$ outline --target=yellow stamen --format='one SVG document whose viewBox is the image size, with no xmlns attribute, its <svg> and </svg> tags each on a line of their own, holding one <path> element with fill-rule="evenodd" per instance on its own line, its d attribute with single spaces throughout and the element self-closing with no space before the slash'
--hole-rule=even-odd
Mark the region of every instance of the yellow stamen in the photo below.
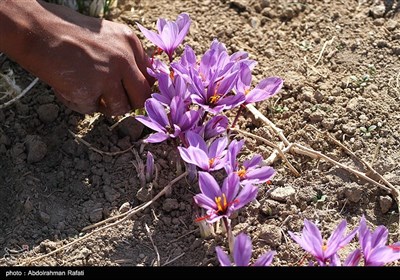
<svg viewBox="0 0 400 280">
<path fill-rule="evenodd" d="M 225 212 L 228 206 L 227 201 L 226 195 L 223 192 L 222 197 L 215 197 L 215 201 L 217 206 L 218 212 Z"/>
<path fill-rule="evenodd" d="M 211 158 L 210 160 L 209 158 L 209 166 L 211 167 L 214 163 L 215 162 L 215 158 Z"/>
<path fill-rule="evenodd" d="M 209 103 L 214 104 L 217 102 L 218 102 L 218 101 L 221 97 L 222 96 L 218 95 L 218 93 L 214 93 L 209 99 Z"/>
<path fill-rule="evenodd" d="M 325 241 L 324 242 L 322 246 L 322 250 L 325 252 L 328 248 L 328 247 Z"/>
<path fill-rule="evenodd" d="M 244 93 L 246 96 L 251 90 L 250 89 L 246 89 Z"/>
<path fill-rule="evenodd" d="M 247 172 L 245 167 L 242 167 L 240 170 L 236 171 L 237 175 L 241 178 L 239 179 L 244 179 L 246 176 L 246 172 Z"/>
</svg>

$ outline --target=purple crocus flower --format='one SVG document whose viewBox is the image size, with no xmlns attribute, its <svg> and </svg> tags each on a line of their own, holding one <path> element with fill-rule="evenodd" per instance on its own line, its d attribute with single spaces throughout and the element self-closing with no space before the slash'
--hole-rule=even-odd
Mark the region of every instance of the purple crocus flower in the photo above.
<svg viewBox="0 0 400 280">
<path fill-rule="evenodd" d="M 353 252 L 349 254 L 344 263 L 343 266 L 356 266 L 358 265 L 360 260 L 362 256 L 361 250 L 359 249 L 357 249 L 353 251 Z"/>
<path fill-rule="evenodd" d="M 222 169 L 226 161 L 225 157 L 226 153 L 225 147 L 226 148 L 228 141 L 226 137 L 221 137 L 216 139 L 211 143 L 209 147 L 201 136 L 191 131 L 186 132 L 186 137 L 188 144 L 188 148 L 182 147 L 178 147 L 179 152 L 182 158 L 185 162 L 193 164 L 199 167 L 205 171 L 212 171 Z"/>
<path fill-rule="evenodd" d="M 226 116 L 220 115 L 216 115 L 209 119 L 205 125 L 198 125 L 195 129 L 194 127 L 193 132 L 195 132 L 200 135 L 202 135 L 204 140 L 206 141 L 225 132 L 228 126 L 229 122 L 228 118 Z"/>
<path fill-rule="evenodd" d="M 228 174 L 234 172 L 238 175 L 240 179 L 242 184 L 252 183 L 253 184 L 259 184 L 264 183 L 272 179 L 276 172 L 272 167 L 268 166 L 261 166 L 263 159 L 261 155 L 255 155 L 249 160 L 245 160 L 240 167 L 237 160 L 237 156 L 242 147 L 244 143 L 244 139 L 240 141 L 234 140 L 228 145 L 227 160 L 227 164 L 225 165 L 225 169 Z"/>
<path fill-rule="evenodd" d="M 148 116 L 137 116 L 136 119 L 143 124 L 156 131 L 157 132 L 149 136 L 145 141 L 149 143 L 158 143 L 170 138 L 175 138 L 180 136 L 184 132 L 192 128 L 197 122 L 199 118 L 199 113 L 192 110 L 187 110 L 182 100 L 178 95 L 172 98 L 168 114 L 166 109 L 159 101 L 154 98 L 149 98 L 145 103 L 145 108 Z"/>
<path fill-rule="evenodd" d="M 241 233 L 235 238 L 234 242 L 233 253 L 234 265 L 239 266 L 249 266 L 252 252 L 252 244 L 251 239 L 247 234 Z M 253 265 L 256 266 L 269 266 L 272 262 L 273 258 L 276 253 L 275 251 L 270 251 L 260 256 Z M 221 247 L 217 246 L 216 249 L 217 255 L 221 266 L 232 266 L 231 262 L 228 255 L 223 251 Z"/>
<path fill-rule="evenodd" d="M 283 84 L 283 80 L 278 77 L 269 77 L 262 80 L 254 89 L 250 89 L 252 78 L 251 70 L 249 66 L 243 63 L 242 62 L 240 72 L 236 87 L 236 92 L 240 93 L 245 95 L 245 100 L 244 104 L 248 104 L 257 102 L 262 101 L 275 95 L 282 88 Z"/>
<path fill-rule="evenodd" d="M 138 23 L 137 24 L 144 36 L 161 49 L 168 55 L 170 62 L 173 60 L 173 54 L 175 50 L 182 42 L 184 38 L 188 32 L 191 22 L 189 15 L 185 13 L 181 13 L 178 17 L 176 21 L 171 21 L 161 18 L 157 19 L 157 26 L 158 34 L 154 32 L 147 29 Z"/>
<path fill-rule="evenodd" d="M 388 235 L 388 229 L 384 226 L 378 226 L 375 231 L 371 232 L 368 228 L 366 224 L 366 220 L 364 216 L 363 216 L 360 222 L 359 230 L 358 235 L 359 240 L 363 253 L 365 266 L 382 266 L 390 262 L 400 259 L 400 241 L 392 245 L 386 246 Z"/>
<path fill-rule="evenodd" d="M 236 81 L 238 72 L 228 73 L 227 75 L 217 79 L 215 75 L 210 81 L 207 87 L 200 78 L 198 73 L 193 69 L 191 69 L 190 76 L 192 83 L 190 88 L 192 93 L 191 97 L 193 102 L 203 108 L 207 111 L 213 114 L 217 114 L 226 109 L 228 110 L 240 105 L 246 100 L 244 94 L 239 94 L 233 95 L 229 94 L 231 91 Z"/>
<path fill-rule="evenodd" d="M 358 229 L 356 229 L 346 236 L 344 236 L 347 224 L 345 219 L 342 221 L 329 238 L 327 242 L 324 242 L 322 239 L 321 233 L 317 226 L 313 223 L 305 219 L 304 224 L 302 235 L 299 236 L 294 234 L 293 232 L 289 231 L 289 235 L 305 250 L 315 257 L 318 262 L 318 264 L 322 266 L 327 264 L 328 262 L 332 262 L 331 259 L 335 260 L 337 252 L 340 249 L 344 246 L 348 244 L 355 235 Z"/>
<path fill-rule="evenodd" d="M 221 189 L 220 187 L 212 175 L 207 172 L 199 172 L 199 185 L 201 193 L 194 196 L 194 201 L 201 207 L 207 210 L 207 214 L 206 218 L 207 222 L 212 223 L 223 217 L 229 218 L 233 213 L 248 203 L 256 198 L 257 194 L 258 188 L 249 184 L 245 186 L 240 191 L 239 177 L 233 173 L 229 174 L 225 179 Z"/>
<path fill-rule="evenodd" d="M 175 96 L 179 96 L 183 100 L 184 104 L 189 105 L 190 101 L 190 94 L 188 90 L 186 81 L 180 76 L 175 76 L 172 80 L 171 75 L 167 74 L 160 74 L 158 77 L 158 81 L 159 89 L 160 93 L 152 93 L 152 97 L 156 99 L 165 105 L 169 106 L 172 100 Z"/>
</svg>

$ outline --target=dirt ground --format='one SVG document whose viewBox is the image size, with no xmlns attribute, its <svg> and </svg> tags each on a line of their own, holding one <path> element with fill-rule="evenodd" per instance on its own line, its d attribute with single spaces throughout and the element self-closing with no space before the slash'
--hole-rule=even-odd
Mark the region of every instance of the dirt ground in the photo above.
<svg viewBox="0 0 400 280">
<path fill-rule="evenodd" d="M 0 265 L 101 266 L 149 266 L 157 264 L 157 252 L 162 266 L 218 266 L 215 246 L 226 247 L 225 238 L 219 234 L 214 238 L 202 239 L 194 219 L 199 213 L 192 199 L 199 187 L 183 179 L 173 186 L 172 191 L 127 221 L 99 232 L 57 254 L 32 262 L 33 258 L 50 252 L 85 235 L 83 228 L 134 207 L 153 196 L 177 176 L 174 152 L 168 144 L 142 145 L 140 140 L 147 132 L 130 119 L 112 129 L 115 120 L 97 114 L 84 116 L 69 110 L 56 99 L 50 87 L 40 81 L 27 95 L 13 105 L 0 111 Z M 285 85 L 278 95 L 255 106 L 282 130 L 289 141 L 311 147 L 354 169 L 366 171 L 334 143 L 313 128 L 327 132 L 351 149 L 356 156 L 366 161 L 396 187 L 400 188 L 400 2 L 363 0 L 263 0 L 241 1 L 237 0 L 151 1 L 147 0 L 121 1 L 118 8 L 112 11 L 109 19 L 127 24 L 137 31 L 146 48 L 151 51 L 152 45 L 140 35 L 135 21 L 151 29 L 159 17 L 174 19 L 181 12 L 188 12 L 193 23 L 185 41 L 199 54 L 208 48 L 214 37 L 225 43 L 230 52 L 246 50 L 258 64 L 254 73 L 256 81 L 268 76 L 281 76 Z M 364 213 L 371 227 L 384 224 L 390 231 L 390 243 L 398 241 L 398 210 L 394 197 L 386 191 L 357 177 L 344 169 L 306 156 L 288 154 L 288 159 L 301 174 L 297 178 L 280 159 L 272 165 L 278 171 L 271 185 L 260 187 L 258 203 L 248 206 L 233 220 L 234 232 L 246 231 L 253 239 L 253 258 L 270 249 L 277 250 L 272 266 L 289 266 L 306 265 L 303 252 L 289 237 L 288 231 L 300 232 L 305 218 L 317 223 L 326 237 L 342 219 L 347 219 L 349 229 L 355 228 Z M 154 154 L 159 170 L 157 182 L 149 193 L 139 192 L 140 182 L 134 165 L 137 161 L 131 147 L 139 152 L 141 159 L 145 161 L 147 150 Z M 247 112 L 239 120 L 240 128 L 278 143 L 279 139 L 270 135 L 266 126 Z M 12 69 L 21 88 L 25 87 L 35 78 L 10 60 L 4 58 L 0 70 Z M 269 158 L 272 151 L 267 145 L 246 136 L 246 148 L 241 156 L 257 153 Z M 69 130 L 102 152 L 95 151 L 76 139 Z M 356 238 L 348 248 L 355 248 Z"/>
</svg>

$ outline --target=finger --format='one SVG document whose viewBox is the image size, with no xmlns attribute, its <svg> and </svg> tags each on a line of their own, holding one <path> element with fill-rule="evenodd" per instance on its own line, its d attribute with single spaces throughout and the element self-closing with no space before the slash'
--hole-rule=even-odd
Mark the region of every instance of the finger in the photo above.
<svg viewBox="0 0 400 280">
<path fill-rule="evenodd" d="M 93 103 L 94 104 L 87 104 L 74 102 L 65 97 L 68 96 L 64 94 L 57 90 L 53 88 L 53 90 L 57 98 L 67 107 L 72 110 L 82 114 L 90 114 L 96 111 L 97 111 L 97 105 Z"/>
<path fill-rule="evenodd" d="M 145 100 L 149 98 L 151 93 L 150 87 L 148 82 L 144 75 L 141 73 L 135 63 L 132 63 L 128 68 L 123 74 L 123 80 L 122 84 L 126 91 L 128 98 L 133 109 L 143 108 Z"/>
<path fill-rule="evenodd" d="M 139 39 L 135 36 L 130 36 L 131 40 L 131 44 L 136 63 L 140 71 L 144 76 L 148 82 L 151 87 L 155 82 L 155 78 L 149 75 L 146 68 L 151 66 L 150 60 L 146 53 L 145 52 L 143 47 Z"/>
<path fill-rule="evenodd" d="M 131 108 L 130 102 L 121 81 L 115 85 L 116 86 L 102 95 L 99 101 L 99 111 L 103 113 L 108 116 L 122 115 L 128 112 Z"/>
</svg>

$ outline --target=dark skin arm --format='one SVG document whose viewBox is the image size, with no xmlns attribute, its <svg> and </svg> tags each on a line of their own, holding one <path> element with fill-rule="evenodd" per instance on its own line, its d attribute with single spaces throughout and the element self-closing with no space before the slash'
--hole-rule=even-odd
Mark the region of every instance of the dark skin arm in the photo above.
<svg viewBox="0 0 400 280">
<path fill-rule="evenodd" d="M 58 98 L 71 109 L 81 113 L 92 113 L 98 111 L 110 116 L 123 114 L 132 109 L 142 108 L 146 99 L 150 96 L 150 86 L 154 81 L 147 73 L 148 59 L 139 40 L 129 27 L 121 24 L 82 15 L 66 7 L 47 3 L 41 0 L 33 1 L 0 0 L 0 50 L 43 81 L 52 86 Z"/>
</svg>

